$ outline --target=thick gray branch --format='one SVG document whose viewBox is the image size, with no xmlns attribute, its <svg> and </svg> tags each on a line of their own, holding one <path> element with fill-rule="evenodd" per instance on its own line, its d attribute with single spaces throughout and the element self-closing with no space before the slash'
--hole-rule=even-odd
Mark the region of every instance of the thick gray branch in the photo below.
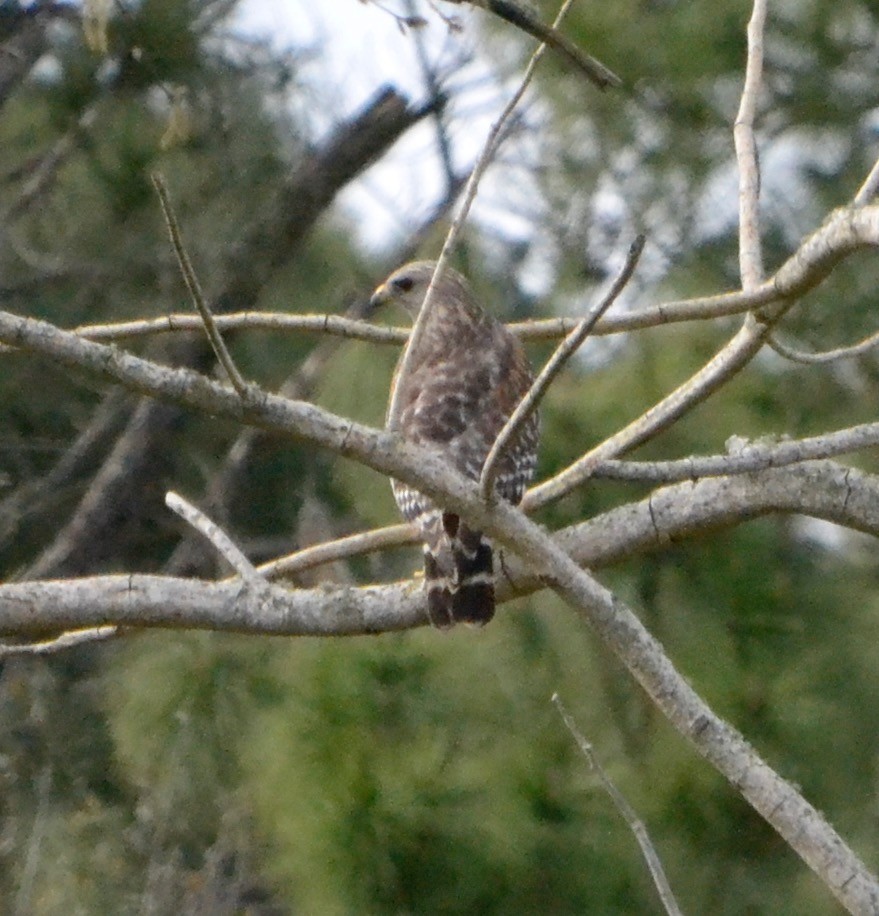
<svg viewBox="0 0 879 916">
<path fill-rule="evenodd" d="M 479 498 L 478 487 L 453 472 L 435 454 L 307 404 L 265 394 L 244 405 L 236 393 L 191 371 L 166 369 L 139 358 L 58 330 L 51 325 L 0 312 L 0 340 L 101 378 L 116 380 L 135 390 L 202 411 L 277 430 L 357 460 L 385 474 L 412 485 L 514 551 L 584 617 L 672 723 L 724 775 L 824 881 L 841 902 L 853 912 L 879 912 L 879 886 L 860 861 L 813 807 L 764 763 L 736 730 L 717 717 L 682 677 L 634 613 L 583 570 L 565 549 L 515 508 L 503 503 L 489 507 Z M 250 613 L 270 627 L 281 627 L 290 596 L 275 585 L 208 584 L 214 606 L 231 603 L 234 623 L 241 629 L 249 619 L 236 600 L 234 588 L 244 588 Z M 345 591 L 294 594 L 304 618 L 346 613 L 349 605 Z M 17 608 L 24 624 L 49 597 L 45 592 L 38 602 L 11 601 L 4 587 L 10 614 Z M 142 580 L 122 578 L 117 588 L 127 594 L 137 594 Z M 388 613 L 388 605 L 373 590 L 372 619 Z M 165 603 L 176 615 L 186 611 L 186 601 Z M 195 617 L 208 611 L 204 604 L 192 610 Z M 144 583 L 160 583 L 164 580 L 146 579 Z M 33 583 L 47 589 L 53 583 Z"/>
</svg>

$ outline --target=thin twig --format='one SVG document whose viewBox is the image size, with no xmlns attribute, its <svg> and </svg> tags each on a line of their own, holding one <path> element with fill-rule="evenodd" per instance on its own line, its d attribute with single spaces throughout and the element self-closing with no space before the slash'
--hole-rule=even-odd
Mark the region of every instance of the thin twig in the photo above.
<svg viewBox="0 0 879 916">
<path fill-rule="evenodd" d="M 291 575 L 339 560 L 395 547 L 405 546 L 418 541 L 418 535 L 413 526 L 406 524 L 398 524 L 368 531 L 311 546 L 259 566 L 257 571 L 268 579 Z"/>
<path fill-rule="evenodd" d="M 751 292 L 738 291 L 711 296 L 669 301 L 623 314 L 603 317 L 592 330 L 592 336 L 604 336 L 681 322 L 732 316 L 772 304 L 782 298 L 782 293 L 768 280 Z M 309 333 L 319 333 L 383 345 L 397 345 L 406 343 L 412 329 L 406 327 L 380 325 L 330 314 L 292 314 L 288 313 L 247 311 L 214 316 L 214 321 L 219 330 L 287 330 Z M 158 334 L 197 330 L 203 326 L 201 317 L 186 313 L 171 313 L 157 318 L 74 327 L 73 332 L 88 340 L 120 340 Z M 555 340 L 563 337 L 578 325 L 578 320 L 564 317 L 509 323 L 509 330 L 524 340 Z"/>
<path fill-rule="evenodd" d="M 292 330 L 299 332 L 314 332 L 382 344 L 396 344 L 405 343 L 410 329 L 384 326 L 331 314 L 306 315 L 285 313 L 246 311 L 213 316 L 213 322 L 218 329 Z M 171 313 L 157 318 L 94 325 L 82 325 L 74 329 L 74 333 L 88 340 L 116 340 L 179 331 L 191 331 L 204 327 L 200 316 L 184 313 Z"/>
<path fill-rule="evenodd" d="M 879 423 L 867 423 L 808 438 L 777 441 L 746 441 L 727 454 L 699 456 L 667 461 L 607 461 L 597 467 L 594 473 L 595 477 L 622 481 L 665 484 L 712 477 L 751 473 L 771 468 L 780 468 L 794 464 L 839 456 L 879 445 Z"/>
<path fill-rule="evenodd" d="M 446 129 L 444 105 L 436 105 L 432 113 L 432 118 L 435 128 L 437 147 L 445 176 L 447 193 L 455 186 L 458 180 L 453 163 L 450 138 Z M 437 73 L 429 59 L 423 30 L 418 27 L 412 30 L 416 56 L 429 99 L 440 100 L 443 94 Z M 417 18 L 417 11 L 415 0 L 407 0 L 406 5 L 409 20 Z"/>
<path fill-rule="evenodd" d="M 165 499 L 166 505 L 206 538 L 245 581 L 264 581 L 259 573 L 233 541 L 220 527 L 197 508 L 175 492 L 169 490 Z"/>
<path fill-rule="evenodd" d="M 775 334 L 771 335 L 767 340 L 767 344 L 781 356 L 791 361 L 808 365 L 827 363 L 846 358 L 856 357 L 868 352 L 879 343 L 879 330 L 855 344 L 818 352 L 809 352 L 792 347 L 779 340 Z"/>
<path fill-rule="evenodd" d="M 545 25 L 523 6 L 508 0 L 449 0 L 455 3 L 466 2 L 474 6 L 487 10 L 539 40 L 582 73 L 596 86 L 603 90 L 609 87 L 619 87 L 623 85 L 621 78 L 599 61 L 586 53 L 558 31 L 559 17 L 550 28 Z"/>
<path fill-rule="evenodd" d="M 311 406 L 268 395 L 243 409 L 237 393 L 205 377 L 183 369 L 172 370 L 58 330 L 50 324 L 0 312 L 0 339 L 28 353 L 41 353 L 58 365 L 73 366 L 95 378 L 112 379 L 145 393 L 211 413 L 286 432 L 316 447 L 326 447 L 424 491 L 432 499 L 470 520 L 499 543 L 522 554 L 570 604 L 576 607 L 620 658 L 664 714 L 780 834 L 852 912 L 877 912 L 879 885 L 860 860 L 814 807 L 764 763 L 740 734 L 715 715 L 687 683 L 629 608 L 578 567 L 574 560 L 512 506 L 502 503 L 489 508 L 479 499 L 477 489 L 447 467 L 434 453 Z M 322 593 L 312 602 L 312 627 L 323 616 L 342 618 L 352 630 L 364 621 L 349 610 L 350 590 L 341 590 L 332 599 Z M 841 211 L 846 229 L 864 244 L 869 232 L 876 233 L 879 207 Z M 116 607 L 134 614 L 132 577 L 124 576 L 115 585 Z M 217 597 L 226 593 L 211 582 L 209 609 L 196 626 L 216 623 Z M 28 619 L 19 626 L 32 625 L 34 609 L 26 602 L 6 596 L 6 606 Z M 289 616 L 276 612 L 267 624 L 265 613 L 259 618 L 266 629 L 289 626 Z M 233 602 L 230 629 L 244 629 L 250 622 Z M 791 298 L 802 294 L 802 286 L 790 286 L 788 275 L 777 280 Z M 842 256 L 828 259 L 825 252 L 818 274 L 825 277 Z M 49 614 L 55 609 L 43 592 L 43 599 L 35 608 Z M 374 589 L 372 611 L 387 612 Z M 185 611 L 170 604 L 178 626 Z M 803 246 L 803 261 L 812 243 L 808 239 Z M 64 581 L 65 595 L 77 583 Z M 253 590 L 239 589 L 245 599 Z M 159 606 L 167 611 L 167 596 Z M 289 601 L 302 598 L 293 591 Z M 248 613 L 259 606 L 250 601 Z"/>
<path fill-rule="evenodd" d="M 617 788 L 599 762 L 591 744 L 580 731 L 560 699 L 558 693 L 554 693 L 551 700 L 588 763 L 595 772 L 604 789 L 636 838 L 660 898 L 667 913 L 671 916 L 681 916 L 681 912 L 667 879 L 659 856 L 651 840 L 646 827 L 627 800 Z"/>
<path fill-rule="evenodd" d="M 214 318 L 207 304 L 183 241 L 163 176 L 157 172 L 153 172 L 151 178 L 158 195 L 170 237 L 184 280 L 193 302 L 200 315 L 209 341 L 217 358 L 225 370 L 236 392 L 243 398 L 247 398 L 248 386 L 235 365 L 218 329 Z"/>
<path fill-rule="evenodd" d="M 447 234 L 424 299 L 414 324 L 398 370 L 399 377 L 406 377 L 412 367 L 412 361 L 425 332 L 435 296 L 435 290 L 464 225 L 477 192 L 479 183 L 501 141 L 503 128 L 521 99 L 533 76 L 536 67 L 546 49 L 547 44 L 540 44 L 531 57 L 524 75 L 517 89 L 490 130 L 480 155 L 466 185 L 461 206 Z M 387 414 L 387 428 L 394 431 L 399 423 L 399 400 L 404 386 L 397 386 L 393 391 Z M 557 27 L 572 4 L 574 0 L 565 0 L 552 27 Z"/>
<path fill-rule="evenodd" d="M 853 202 L 855 206 L 865 206 L 869 204 L 879 191 L 879 159 L 878 157 L 870 172 L 854 197 Z"/>
<path fill-rule="evenodd" d="M 639 235 L 632 244 L 626 258 L 624 265 L 605 296 L 591 308 L 577 326 L 562 342 L 547 362 L 501 430 L 487 455 L 480 478 L 480 492 L 486 501 L 494 497 L 500 459 L 523 425 L 534 412 L 551 384 L 567 362 L 582 344 L 598 320 L 613 303 L 628 283 L 644 248 L 645 236 Z"/>
<path fill-rule="evenodd" d="M 41 655 L 52 654 L 81 644 L 102 641 L 118 635 L 120 628 L 115 625 L 107 625 L 87 629 L 68 631 L 52 639 L 34 643 L 18 644 L 0 644 L 0 660 L 17 655 Z"/>
<path fill-rule="evenodd" d="M 734 125 L 733 135 L 739 169 L 739 252 L 740 272 L 743 289 L 748 290 L 758 287 L 763 277 L 759 210 L 760 174 L 758 154 L 754 132 L 754 122 L 762 78 L 763 54 L 763 36 L 766 14 L 766 0 L 754 0 L 752 15 L 747 28 L 748 50 L 745 78 L 740 105 Z"/>
<path fill-rule="evenodd" d="M 225 456 L 210 481 L 201 503 L 211 515 L 226 506 L 246 472 L 255 446 L 261 439 L 260 432 L 253 427 L 247 427 L 240 432 L 228 449 Z M 278 393 L 290 399 L 305 400 L 309 399 L 328 362 L 337 351 L 337 340 L 322 340 L 297 367 L 280 387 Z M 368 309 L 368 301 L 362 296 L 348 302 L 342 314 L 308 316 L 317 322 L 316 330 L 330 331 L 341 326 L 365 329 L 380 335 L 398 334 L 397 342 L 405 343 L 409 333 L 409 328 L 392 329 L 373 325 L 359 320 Z M 421 246 L 421 242 L 449 212 L 465 179 L 459 179 L 418 226 L 394 259 L 399 264 L 412 258 Z M 191 571 L 198 562 L 193 537 L 181 541 L 165 565 L 165 572 Z M 286 315 L 288 319 L 302 317 Z M 386 342 L 382 336 L 377 342 Z"/>
<path fill-rule="evenodd" d="M 720 351 L 690 378 L 626 426 L 591 449 L 565 469 L 528 492 L 522 502 L 523 511 L 530 511 L 559 499 L 572 490 L 584 484 L 601 464 L 626 452 L 647 441 L 669 427 L 692 408 L 703 401 L 745 366 L 759 351 L 771 326 L 754 322 L 753 326 L 746 324 Z"/>
</svg>

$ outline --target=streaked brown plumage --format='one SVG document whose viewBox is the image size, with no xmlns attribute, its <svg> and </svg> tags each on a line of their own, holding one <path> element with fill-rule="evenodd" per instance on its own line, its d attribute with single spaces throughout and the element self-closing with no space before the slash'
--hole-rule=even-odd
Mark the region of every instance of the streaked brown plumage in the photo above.
<svg viewBox="0 0 879 916">
<path fill-rule="evenodd" d="M 477 481 L 488 453 L 504 424 L 532 383 L 533 376 L 521 342 L 500 323 L 477 306 L 465 278 L 446 268 L 436 290 L 428 322 L 406 374 L 401 376 L 402 356 L 392 386 L 392 401 L 397 390 L 397 427 L 404 439 L 436 450 L 463 475 Z M 392 480 L 395 497 L 404 519 L 418 526 L 424 539 L 425 577 L 430 621 L 443 628 L 461 621 L 482 625 L 494 615 L 494 580 L 491 542 L 479 532 L 469 528 L 457 515 L 443 511 L 419 492 Z M 536 415 L 527 422 L 500 460 L 496 491 L 505 501 L 519 503 L 536 465 L 539 428 Z M 371 301 L 374 306 L 397 301 L 415 318 L 425 297 L 435 266 L 433 262 L 413 262 L 398 269 L 375 292 Z"/>
</svg>

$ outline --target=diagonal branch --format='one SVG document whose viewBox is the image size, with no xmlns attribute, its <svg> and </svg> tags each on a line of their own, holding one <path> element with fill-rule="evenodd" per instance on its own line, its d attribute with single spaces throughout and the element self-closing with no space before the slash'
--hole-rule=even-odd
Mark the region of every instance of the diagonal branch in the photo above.
<svg viewBox="0 0 879 916">
<path fill-rule="evenodd" d="M 201 320 L 209 341 L 216 357 L 224 369 L 232 385 L 241 397 L 247 397 L 247 384 L 239 372 L 219 331 L 216 322 L 204 296 L 196 274 L 183 241 L 164 178 L 159 172 L 154 172 L 151 177 L 159 198 L 171 241 L 184 281 Z"/>
<path fill-rule="evenodd" d="M 823 281 L 846 254 L 862 246 L 879 246 L 879 205 L 857 208 L 841 208 L 830 214 L 824 225 L 802 242 L 797 250 L 767 282 L 776 290 L 778 297 L 774 305 L 761 312 L 761 319 L 748 320 L 731 340 L 707 363 L 684 383 L 624 428 L 592 449 L 559 474 L 531 490 L 523 501 L 523 507 L 528 511 L 558 499 L 590 478 L 597 467 L 606 460 L 617 457 L 654 437 L 708 397 L 734 375 L 741 371 L 760 350 L 773 327 L 800 297 Z"/>
<path fill-rule="evenodd" d="M 622 661 L 665 715 L 780 833 L 852 912 L 871 912 L 879 909 L 879 890 L 874 879 L 818 812 L 761 760 L 738 732 L 717 717 L 689 686 L 630 609 L 577 566 L 576 559 L 517 510 L 502 502 L 490 507 L 479 497 L 478 488 L 450 469 L 435 454 L 307 404 L 263 393 L 247 404 L 225 386 L 190 371 L 168 369 L 110 347 L 87 341 L 43 323 L 0 312 L 0 340 L 100 378 L 117 380 L 139 391 L 182 405 L 282 432 L 351 458 L 413 486 L 526 559 L 526 565 L 579 611 Z M 279 629 L 289 625 L 288 607 L 291 598 L 310 601 L 304 613 L 313 627 L 315 617 L 334 615 L 347 621 L 350 590 L 304 594 L 267 586 L 264 593 L 234 607 L 233 628 L 245 626 L 240 607 L 246 607 L 263 627 Z M 802 279 L 800 257 L 818 266 L 817 272 L 826 275 L 841 256 L 837 248 L 821 246 L 819 232 L 774 278 L 783 295 L 794 296 Z M 839 211 L 829 222 L 843 224 L 853 240 L 874 241 L 879 223 L 879 208 Z M 34 605 L 54 610 L 44 583 L 31 583 L 30 597 L 4 603 L 3 612 L 7 625 L 17 619 L 32 627 Z M 229 585 L 211 583 L 195 619 L 212 620 L 210 597 L 216 602 L 230 599 Z M 139 579 L 120 577 L 118 602 L 130 613 Z M 396 628 L 401 625 L 387 606 L 375 608 L 383 596 L 375 589 L 370 594 L 377 616 Z M 845 472 L 840 506 L 851 500 L 853 472 Z M 185 611 L 186 603 L 169 608 L 177 616 Z M 656 529 L 655 501 L 650 502 L 650 517 Z M 0 594 L 10 594 L 3 585 Z"/>
<path fill-rule="evenodd" d="M 566 727 L 573 737 L 583 755 L 598 777 L 603 788 L 629 827 L 639 845 L 655 886 L 665 909 L 669 916 L 681 916 L 681 912 L 667 878 L 659 856 L 650 838 L 646 827 L 635 811 L 610 778 L 598 760 L 592 745 L 582 733 L 560 699 L 558 693 L 554 693 L 550 700 L 556 707 Z"/>
<path fill-rule="evenodd" d="M 238 574 L 243 579 L 250 582 L 261 579 L 260 575 L 254 567 L 225 531 L 196 507 L 175 492 L 169 490 L 165 499 L 166 505 L 209 541 Z"/>
<path fill-rule="evenodd" d="M 584 52 L 576 45 L 558 31 L 558 19 L 549 28 L 533 15 L 527 8 L 510 0 L 448 0 L 453 3 L 461 3 L 466 2 L 474 6 L 485 9 L 530 35 L 549 47 L 570 65 L 582 73 L 590 81 L 600 89 L 623 86 L 621 78 L 599 61 Z"/>
<path fill-rule="evenodd" d="M 639 483 L 668 484 L 714 477 L 747 474 L 833 457 L 879 445 L 879 423 L 868 423 L 805 439 L 774 442 L 763 441 L 749 442 L 732 454 L 697 456 L 667 461 L 607 461 L 598 466 L 593 474 L 595 478 Z M 353 557 L 418 543 L 420 537 L 411 525 L 398 524 L 355 534 L 311 546 L 259 566 L 260 573 L 270 578 L 282 577 Z M 864 530 L 865 520 L 852 516 L 839 516 L 828 520 Z M 606 530 L 614 524 L 612 512 L 594 518 L 595 524 Z M 576 556 L 576 542 L 572 541 L 567 547 Z M 520 585 L 518 573 L 511 577 Z M 591 568 L 596 564 L 591 560 L 585 564 Z M 796 507 L 786 505 L 788 512 Z M 772 503 L 774 509 L 784 508 Z"/>
<path fill-rule="evenodd" d="M 645 236 L 637 236 L 631 246 L 622 269 L 606 294 L 584 317 L 577 326 L 560 344 L 504 425 L 487 455 L 480 478 L 480 490 L 484 499 L 489 500 L 494 497 L 496 480 L 499 470 L 499 460 L 527 420 L 532 416 L 549 387 L 567 362 L 582 344 L 596 323 L 617 298 L 627 284 L 633 273 L 644 247 Z"/>
<path fill-rule="evenodd" d="M 761 759 L 738 731 L 715 715 L 677 670 L 631 610 L 578 566 L 566 550 L 514 507 L 502 502 L 490 508 L 479 497 L 478 488 L 443 464 L 430 452 L 393 439 L 376 430 L 366 437 L 352 423 L 347 440 L 360 459 L 418 487 L 524 557 L 530 569 L 574 607 L 621 660 L 670 722 L 711 762 L 823 880 L 841 903 L 854 913 L 876 912 L 879 907 L 879 884 L 817 810 Z M 136 613 L 147 597 L 179 623 L 184 614 L 189 625 L 211 626 L 216 624 L 216 608 L 231 605 L 230 630 L 256 626 L 266 632 L 283 632 L 289 628 L 291 603 L 299 606 L 300 619 L 310 625 L 325 625 L 329 616 L 343 626 L 354 621 L 348 608 L 354 589 L 285 592 L 267 583 L 258 595 L 236 583 L 204 583 L 194 592 L 190 581 L 152 577 L 114 576 L 116 604 L 128 624 L 143 625 L 144 617 Z M 8 626 L 19 620 L 25 627 L 34 625 L 34 609 L 63 610 L 88 580 L 40 582 L 0 586 L 0 614 Z M 372 624 L 381 619 L 394 629 L 406 623 L 389 612 L 385 590 L 362 589 Z M 329 422 L 329 417 L 311 416 L 315 434 Z M 419 620 L 423 621 L 423 593 L 418 595 Z M 240 408 L 240 401 L 227 391 L 224 396 Z M 95 605 L 85 604 L 93 615 Z M 847 491 L 847 479 L 840 484 Z"/>
<path fill-rule="evenodd" d="M 217 582 L 198 579 L 136 574 L 19 582 L 0 584 L 0 617 L 3 632 L 20 635 L 35 631 L 79 628 L 110 623 L 131 627 L 204 628 L 243 633 L 295 636 L 332 636 L 359 635 L 419 627 L 428 623 L 423 590 L 411 581 L 375 586 L 322 586 L 276 592 L 277 616 L 269 618 L 252 605 L 250 593 L 243 596 L 237 576 Z M 747 475 L 725 476 L 663 487 L 641 501 L 624 505 L 555 532 L 552 539 L 579 565 L 596 571 L 642 556 L 770 514 L 798 514 L 829 521 L 879 538 L 879 478 L 829 461 L 804 463 L 792 468 L 764 470 Z M 506 557 L 505 575 L 498 580 L 497 599 L 502 603 L 546 589 L 547 583 L 522 560 L 513 555 Z M 257 571 L 267 578 L 272 572 L 267 563 Z"/>
<path fill-rule="evenodd" d="M 411 372 L 413 355 L 424 335 L 435 297 L 435 290 L 467 219 L 481 179 L 501 142 L 503 129 L 525 92 L 530 83 L 537 65 L 546 50 L 546 44 L 541 44 L 532 55 L 520 84 L 491 128 L 475 165 L 467 181 L 461 205 L 446 236 L 429 285 L 410 334 L 408 343 L 397 371 L 401 378 Z M 387 425 L 390 430 L 397 430 L 399 422 L 401 388 L 394 387 L 387 413 Z M 554 23 L 554 28 L 559 24 L 574 0 L 564 0 Z"/>
<path fill-rule="evenodd" d="M 259 219 L 229 252 L 219 294 L 211 302 L 212 313 L 252 307 L 273 272 L 293 256 L 318 218 L 343 187 L 391 146 L 406 130 L 428 115 L 436 103 L 411 108 L 403 95 L 385 88 L 368 101 L 362 109 L 341 123 L 319 147 L 310 151 L 296 164 L 278 192 L 274 205 L 263 209 Z M 140 402 L 74 513 L 43 553 L 23 574 L 38 577 L 80 573 L 116 557 L 117 541 L 114 534 L 124 519 L 145 517 L 150 509 L 150 491 L 139 484 L 144 477 L 160 478 L 166 460 L 165 435 L 179 420 L 179 412 L 167 403 Z M 163 358 L 170 363 L 206 370 L 213 362 L 213 355 L 203 339 L 182 342 Z"/>
<path fill-rule="evenodd" d="M 877 159 L 867 177 L 854 197 L 853 202 L 856 206 L 864 206 L 870 203 L 879 191 L 879 159 Z"/>
</svg>

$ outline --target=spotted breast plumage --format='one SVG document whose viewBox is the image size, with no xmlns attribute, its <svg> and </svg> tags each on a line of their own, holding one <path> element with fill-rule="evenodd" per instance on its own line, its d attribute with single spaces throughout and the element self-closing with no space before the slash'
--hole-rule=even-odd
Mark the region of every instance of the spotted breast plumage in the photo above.
<svg viewBox="0 0 879 916">
<path fill-rule="evenodd" d="M 393 380 L 391 399 L 396 414 L 387 420 L 406 440 L 437 450 L 459 473 L 478 481 L 487 455 L 504 425 L 534 381 L 522 344 L 506 327 L 478 306 L 464 277 L 447 267 L 438 282 L 424 331 L 403 372 L 402 356 Z M 486 536 L 468 526 L 458 515 L 443 510 L 422 494 L 399 481 L 392 481 L 393 493 L 403 517 L 418 527 L 424 542 L 424 562 L 428 612 L 433 625 L 445 627 L 461 622 L 483 625 L 494 615 L 495 598 L 492 544 Z M 536 467 L 539 427 L 536 414 L 527 421 L 501 457 L 496 482 L 496 494 L 515 505 L 520 501 Z M 414 319 L 420 310 L 434 271 L 434 262 L 413 262 L 398 269 L 373 293 L 372 306 L 398 301 Z"/>
</svg>

